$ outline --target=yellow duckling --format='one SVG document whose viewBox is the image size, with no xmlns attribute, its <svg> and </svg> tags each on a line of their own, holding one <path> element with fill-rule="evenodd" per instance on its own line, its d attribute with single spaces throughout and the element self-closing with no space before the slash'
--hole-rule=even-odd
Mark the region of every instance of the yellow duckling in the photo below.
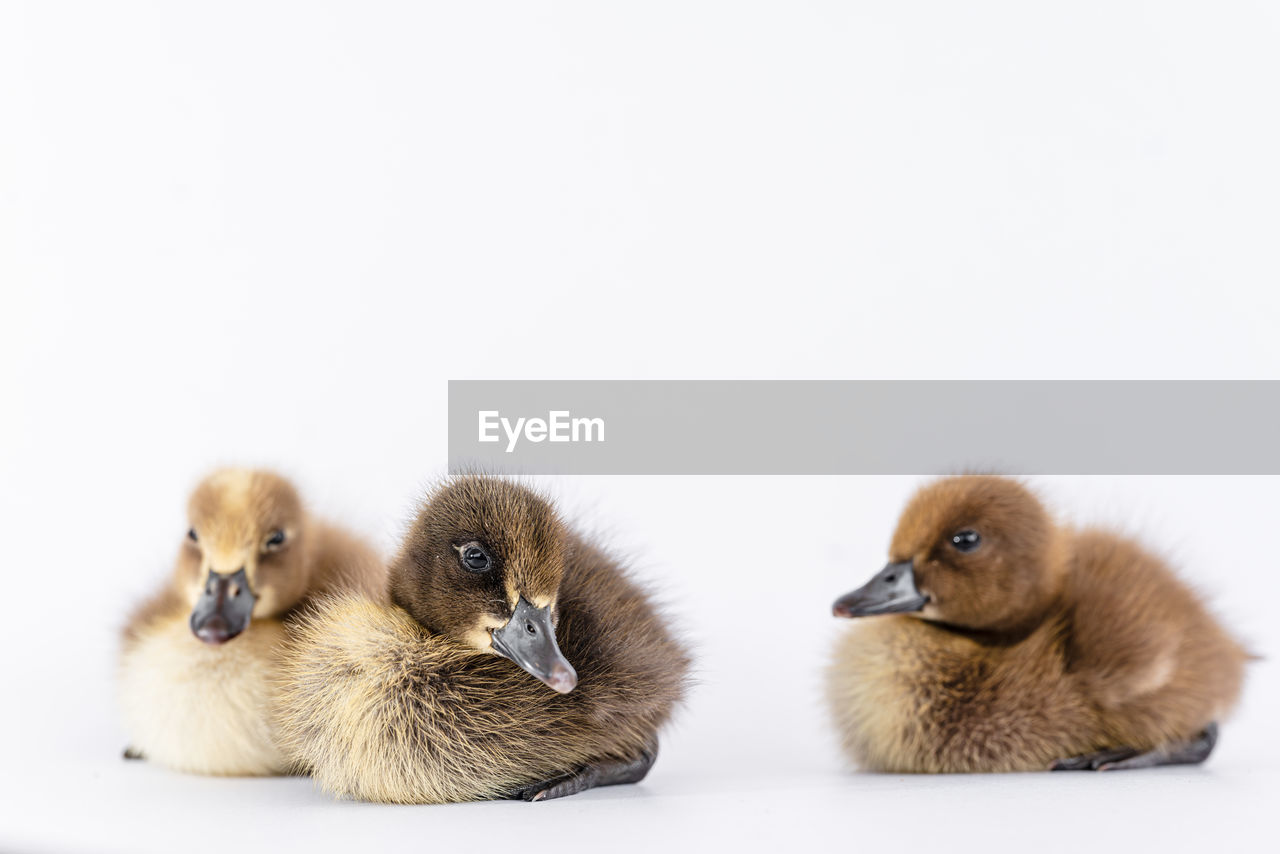
<svg viewBox="0 0 1280 854">
<path fill-rule="evenodd" d="M 119 693 L 130 744 L 126 757 L 144 758 L 180 771 L 221 775 L 262 775 L 282 773 L 289 767 L 274 739 L 268 715 L 280 652 L 285 639 L 284 621 L 296 614 L 298 608 L 319 594 L 354 588 L 376 597 L 385 586 L 386 567 L 372 548 L 347 533 L 306 516 L 294 487 L 271 472 L 230 469 L 211 474 L 193 492 L 188 505 L 189 527 L 170 581 L 131 616 L 124 630 L 119 669 Z"/>
</svg>

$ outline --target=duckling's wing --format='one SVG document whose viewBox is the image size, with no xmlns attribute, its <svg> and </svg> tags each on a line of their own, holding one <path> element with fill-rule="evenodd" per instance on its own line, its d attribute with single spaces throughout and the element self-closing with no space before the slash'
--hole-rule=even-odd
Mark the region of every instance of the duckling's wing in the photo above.
<svg viewBox="0 0 1280 854">
<path fill-rule="evenodd" d="M 1077 539 L 1067 593 L 1072 604 L 1071 625 L 1067 647 L 1067 667 L 1086 688 L 1092 700 L 1105 709 L 1118 709 L 1136 703 L 1182 720 L 1172 728 L 1188 738 L 1226 710 L 1238 692 L 1245 652 L 1224 632 L 1192 592 L 1163 562 L 1129 540 L 1104 532 L 1084 532 Z M 1177 706 L 1165 710 L 1152 700 L 1168 696 Z"/>
</svg>

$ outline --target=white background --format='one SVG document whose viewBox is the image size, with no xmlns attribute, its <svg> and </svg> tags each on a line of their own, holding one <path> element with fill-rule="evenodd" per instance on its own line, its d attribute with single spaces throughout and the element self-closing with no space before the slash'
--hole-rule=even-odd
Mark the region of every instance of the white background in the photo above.
<svg viewBox="0 0 1280 854">
<path fill-rule="evenodd" d="M 767 850 L 811 847 L 978 850 L 1197 849 L 1257 843 L 1277 801 L 1279 675 L 1270 660 L 1251 665 L 1245 701 L 1208 766 L 1126 774 L 924 778 L 851 774 L 841 765 L 819 704 L 820 672 L 836 630 L 828 603 L 875 571 L 914 478 L 587 478 L 543 482 L 570 511 L 609 536 L 662 591 L 700 654 L 700 682 L 647 782 L 550 803 L 398 808 L 328 802 L 305 780 L 204 780 L 118 759 L 125 740 L 112 701 L 116 633 L 129 607 L 162 577 L 183 532 L 185 491 L 216 463 L 271 464 L 296 478 L 313 507 L 392 547 L 423 484 L 444 471 L 447 378 L 1277 378 L 1280 214 L 1278 8 L 1265 2 L 885 3 L 38 3 L 0 4 L 0 523 L 2 529 L 0 849 L 241 852 L 285 845 L 313 850 L 558 848 Z M 1038 478 L 1047 497 L 1069 518 L 1118 524 L 1170 555 L 1258 653 L 1276 652 L 1275 478 Z"/>
</svg>

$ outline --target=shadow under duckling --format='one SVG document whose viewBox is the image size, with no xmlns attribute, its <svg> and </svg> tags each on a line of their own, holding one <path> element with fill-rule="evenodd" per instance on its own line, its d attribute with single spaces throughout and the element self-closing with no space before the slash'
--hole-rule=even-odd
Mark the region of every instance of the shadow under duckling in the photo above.
<svg viewBox="0 0 1280 854">
<path fill-rule="evenodd" d="M 890 772 L 1004 772 L 1038 770 L 1104 770 L 1202 762 L 1214 747 L 1218 721 L 1236 704 L 1248 655 L 1165 564 L 1130 540 L 1099 530 L 1076 531 L 1056 526 L 1035 496 L 1014 480 L 992 476 L 962 476 L 943 479 L 921 488 L 906 506 L 891 543 L 889 564 L 866 585 L 835 602 L 835 615 L 860 618 L 840 641 L 828 673 L 828 701 L 847 753 L 863 769 Z"/>
<path fill-rule="evenodd" d="M 126 758 L 143 758 L 180 771 L 216 775 L 265 775 L 285 773 L 290 767 L 275 741 L 268 716 L 280 653 L 285 640 L 284 620 L 315 596 L 351 588 L 375 596 L 385 589 L 386 566 L 374 549 L 342 530 L 308 517 L 292 484 L 267 471 L 228 469 L 213 473 L 199 484 L 188 501 L 189 528 L 168 584 L 133 613 L 125 628 L 119 664 L 119 696 L 130 745 Z"/>
<path fill-rule="evenodd" d="M 658 733 L 685 692 L 690 658 L 652 602 L 607 553 L 567 528 L 550 504 L 528 488 L 496 477 L 468 476 L 448 480 L 428 497 L 390 568 L 391 608 L 362 597 L 335 597 L 292 628 L 277 718 L 283 742 L 298 764 L 334 795 L 379 802 L 438 803 L 505 798 L 540 800 L 570 795 L 595 786 L 639 782 L 655 760 Z"/>
</svg>

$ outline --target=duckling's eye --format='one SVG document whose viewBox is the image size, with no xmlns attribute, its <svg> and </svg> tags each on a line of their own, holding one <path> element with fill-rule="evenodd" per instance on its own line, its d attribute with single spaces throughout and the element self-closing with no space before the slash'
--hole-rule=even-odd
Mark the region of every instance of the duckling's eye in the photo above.
<svg viewBox="0 0 1280 854">
<path fill-rule="evenodd" d="M 194 528 L 191 528 L 187 533 L 187 537 L 190 541 L 194 543 L 198 542 L 197 534 Z"/>
<path fill-rule="evenodd" d="M 275 529 L 269 535 L 264 544 L 266 548 L 273 549 L 278 548 L 285 543 L 285 533 L 279 529 Z"/>
<path fill-rule="evenodd" d="M 971 529 L 965 529 L 954 534 L 951 538 L 951 543 L 958 551 L 965 552 L 970 552 L 976 549 L 981 542 L 981 537 L 977 532 Z"/>
<path fill-rule="evenodd" d="M 460 557 L 464 567 L 473 572 L 483 572 L 491 568 L 491 558 L 483 548 L 476 544 L 469 544 L 459 549 Z"/>
</svg>

